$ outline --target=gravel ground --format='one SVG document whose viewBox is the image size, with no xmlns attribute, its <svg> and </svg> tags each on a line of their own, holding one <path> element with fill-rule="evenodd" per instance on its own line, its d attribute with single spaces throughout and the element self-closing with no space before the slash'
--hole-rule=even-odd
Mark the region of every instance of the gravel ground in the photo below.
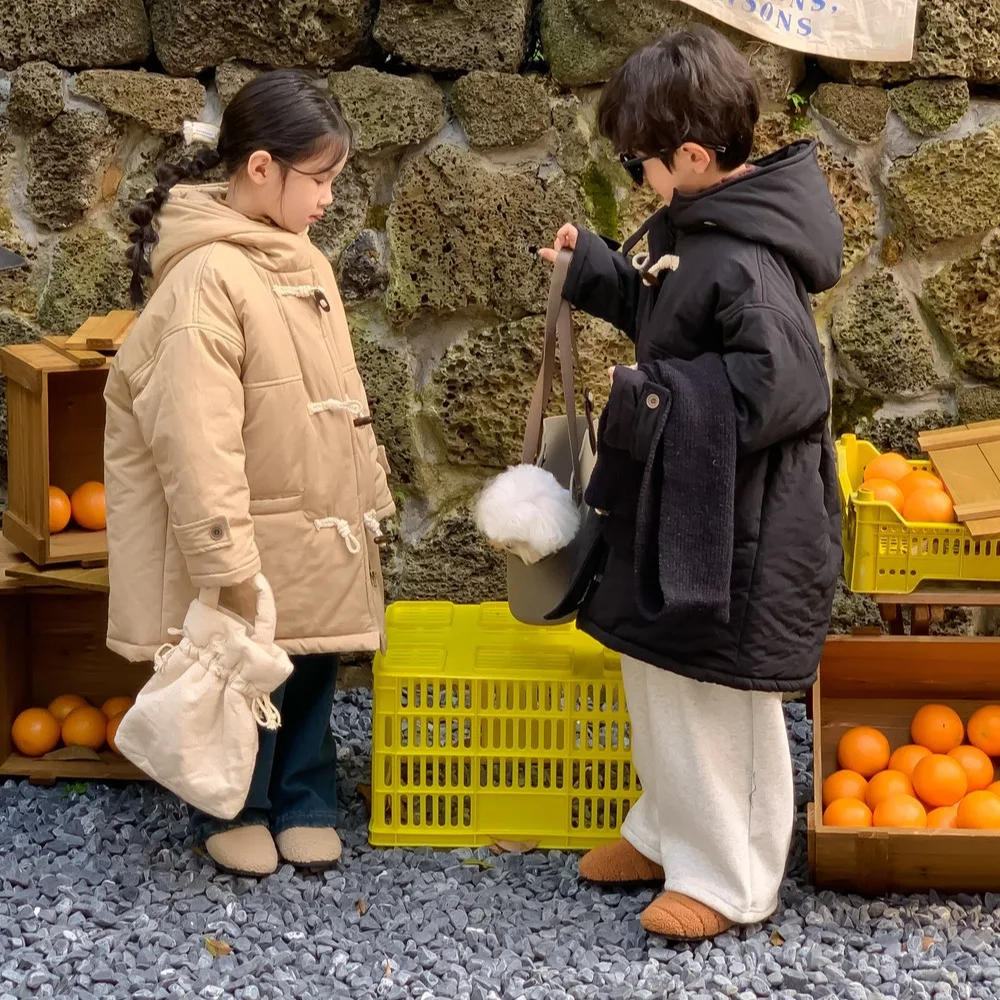
<svg viewBox="0 0 1000 1000">
<path fill-rule="evenodd" d="M 837 996 L 849 999 L 1000 996 L 999 897 L 911 898 L 873 902 L 809 890 L 805 882 L 805 844 L 801 823 L 780 910 L 771 922 L 692 947 L 676 947 L 644 935 L 637 917 L 653 892 L 603 893 L 578 883 L 574 856 L 557 853 L 494 857 L 479 853 L 492 867 L 470 865 L 471 852 L 374 851 L 366 846 L 364 810 L 355 790 L 369 763 L 370 693 L 354 691 L 338 696 L 334 722 L 341 739 L 344 863 L 325 876 L 301 877 L 288 867 L 260 883 L 217 874 L 186 842 L 185 810 L 171 797 L 147 787 L 59 786 L 46 790 L 8 781 L 0 791 L 0 1000 L 23 997 L 199 998 L 437 998 L 558 1000 L 564 998 L 708 1000 Z M 810 796 L 808 730 L 801 704 L 787 705 L 800 806 Z M 232 953 L 214 956 L 206 939 L 223 942 Z"/>
</svg>

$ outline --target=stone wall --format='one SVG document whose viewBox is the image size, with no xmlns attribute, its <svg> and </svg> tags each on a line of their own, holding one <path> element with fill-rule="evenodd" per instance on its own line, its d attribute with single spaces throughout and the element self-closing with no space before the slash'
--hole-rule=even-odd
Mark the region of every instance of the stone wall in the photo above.
<svg viewBox="0 0 1000 1000">
<path fill-rule="evenodd" d="M 593 111 L 600 84 L 631 49 L 700 16 L 672 0 L 380 0 L 284 0 L 243 6 L 218 0 L 19 0 L 0 9 L 0 242 L 28 257 L 27 270 L 0 275 L 0 343 L 15 343 L 74 328 L 87 314 L 123 305 L 128 281 L 122 259 L 129 204 L 148 187 L 156 162 L 186 153 L 179 127 L 186 116 L 217 122 L 230 96 L 262 67 L 306 66 L 338 96 L 357 131 L 358 151 L 336 188 L 336 204 L 314 235 L 337 269 L 378 427 L 395 466 L 404 533 L 390 572 L 393 596 L 471 600 L 503 595 L 502 563 L 474 536 L 466 504 L 484 479 L 517 458 L 522 419 L 537 358 L 548 272 L 534 254 L 564 220 L 578 220 L 620 238 L 651 209 L 648 193 L 634 190 L 595 131 Z M 754 65 L 766 102 L 758 151 L 804 136 L 814 137 L 847 230 L 846 269 L 839 288 L 817 299 L 816 312 L 836 391 L 836 430 L 856 429 L 881 445 L 913 451 L 919 428 L 1000 415 L 1000 104 L 988 88 L 1000 82 L 1000 15 L 949 0 L 923 0 L 915 58 L 909 65 L 814 64 L 793 53 L 730 33 Z M 607 363 L 628 359 L 627 344 L 602 324 L 580 318 L 585 378 L 600 394 Z M 838 609 L 838 627 L 872 619 L 871 605 L 847 600 Z"/>
</svg>

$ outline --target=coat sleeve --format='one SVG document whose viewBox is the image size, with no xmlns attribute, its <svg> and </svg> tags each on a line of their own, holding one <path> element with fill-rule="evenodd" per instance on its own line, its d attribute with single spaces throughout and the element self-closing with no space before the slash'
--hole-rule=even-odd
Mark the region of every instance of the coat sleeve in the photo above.
<svg viewBox="0 0 1000 1000">
<path fill-rule="evenodd" d="M 133 410 L 162 481 L 172 527 L 192 581 L 196 587 L 232 587 L 253 577 L 261 567 L 250 510 L 250 493 L 245 470 L 243 431 L 245 404 L 241 373 L 245 346 L 240 332 L 201 325 L 186 325 L 171 330 L 162 339 L 152 360 L 132 378 Z"/>
<path fill-rule="evenodd" d="M 564 287 L 563 296 L 572 306 L 610 323 L 634 340 L 641 278 L 629 259 L 608 247 L 600 237 L 585 229 L 579 228 L 577 244 Z"/>
<path fill-rule="evenodd" d="M 774 306 L 759 303 L 742 306 L 738 304 L 718 314 L 722 338 L 723 363 L 733 391 L 737 417 L 738 454 L 745 455 L 765 450 L 780 442 L 800 436 L 823 421 L 830 412 L 830 390 L 815 329 Z"/>
</svg>

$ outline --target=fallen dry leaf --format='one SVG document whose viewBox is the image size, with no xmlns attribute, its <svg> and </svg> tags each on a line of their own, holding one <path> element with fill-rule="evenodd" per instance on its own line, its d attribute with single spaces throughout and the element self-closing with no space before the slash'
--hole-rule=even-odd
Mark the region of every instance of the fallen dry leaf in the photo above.
<svg viewBox="0 0 1000 1000">
<path fill-rule="evenodd" d="M 354 906 L 359 915 L 363 916 L 367 913 L 368 907 L 367 902 L 363 899 L 359 899 L 355 901 Z"/>
<path fill-rule="evenodd" d="M 770 936 L 770 942 L 774 947 L 779 947 L 785 943 L 785 940 L 781 934 L 775 929 Z"/>
<path fill-rule="evenodd" d="M 474 858 L 461 861 L 462 866 L 477 867 L 481 871 L 489 870 L 494 867 L 490 862 Z"/>
<path fill-rule="evenodd" d="M 925 952 L 929 950 L 934 945 L 936 940 L 933 936 L 929 936 L 925 935 L 922 940 L 922 951 Z"/>
<path fill-rule="evenodd" d="M 491 853 L 498 855 L 506 853 L 513 854 L 524 854 L 535 850 L 538 846 L 537 842 L 525 841 L 494 840 L 490 846 Z"/>
<path fill-rule="evenodd" d="M 232 953 L 232 948 L 227 942 L 217 939 L 206 937 L 205 942 L 206 950 L 215 958 L 219 958 L 227 956 Z"/>
<path fill-rule="evenodd" d="M 364 784 L 360 783 L 355 787 L 358 793 L 364 803 L 367 817 L 370 818 L 372 811 L 372 789 L 370 784 Z"/>
<path fill-rule="evenodd" d="M 75 745 L 71 745 L 55 750 L 43 755 L 42 759 L 46 760 L 65 761 L 75 761 L 79 760 L 98 761 L 102 759 L 96 751 L 86 747 Z"/>
</svg>

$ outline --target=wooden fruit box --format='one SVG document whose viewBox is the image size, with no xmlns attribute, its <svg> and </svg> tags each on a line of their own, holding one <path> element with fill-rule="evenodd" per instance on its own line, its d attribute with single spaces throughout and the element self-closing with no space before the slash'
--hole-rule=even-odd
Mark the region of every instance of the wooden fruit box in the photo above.
<svg viewBox="0 0 1000 1000">
<path fill-rule="evenodd" d="M 825 826 L 822 822 L 822 783 L 837 767 L 837 746 L 842 733 L 856 725 L 871 725 L 885 733 L 893 749 L 910 742 L 909 726 L 916 709 L 929 702 L 951 705 L 965 722 L 977 708 L 1000 701 L 1000 640 L 991 638 L 830 636 L 825 647 L 818 681 L 812 692 L 814 800 L 808 807 L 808 848 L 810 877 L 817 887 L 877 896 L 892 892 L 1000 892 L 1000 831 L 949 830 L 851 829 Z"/>
<path fill-rule="evenodd" d="M 56 695 L 78 693 L 99 706 L 106 698 L 122 694 L 134 696 L 150 677 L 151 667 L 128 663 L 106 648 L 107 614 L 107 595 L 82 590 L 40 587 L 0 573 L 0 776 L 26 776 L 38 783 L 50 783 L 59 777 L 80 780 L 143 780 L 145 775 L 123 758 L 105 749 L 101 754 L 101 761 L 58 761 L 22 757 L 11 744 L 11 724 L 23 708 L 47 705 Z M 0 540 L 0 567 L 16 563 L 17 557 L 10 546 Z"/>
<path fill-rule="evenodd" d="M 69 528 L 58 534 L 49 533 L 49 485 L 58 486 L 69 494 L 85 481 L 104 481 L 103 456 L 105 417 L 104 390 L 109 362 L 104 358 L 99 366 L 80 368 L 74 361 L 43 343 L 5 347 L 0 352 L 0 372 L 7 377 L 8 465 L 8 507 L 3 516 L 3 535 L 38 566 L 83 562 L 99 563 L 107 560 L 106 533 Z"/>
</svg>

